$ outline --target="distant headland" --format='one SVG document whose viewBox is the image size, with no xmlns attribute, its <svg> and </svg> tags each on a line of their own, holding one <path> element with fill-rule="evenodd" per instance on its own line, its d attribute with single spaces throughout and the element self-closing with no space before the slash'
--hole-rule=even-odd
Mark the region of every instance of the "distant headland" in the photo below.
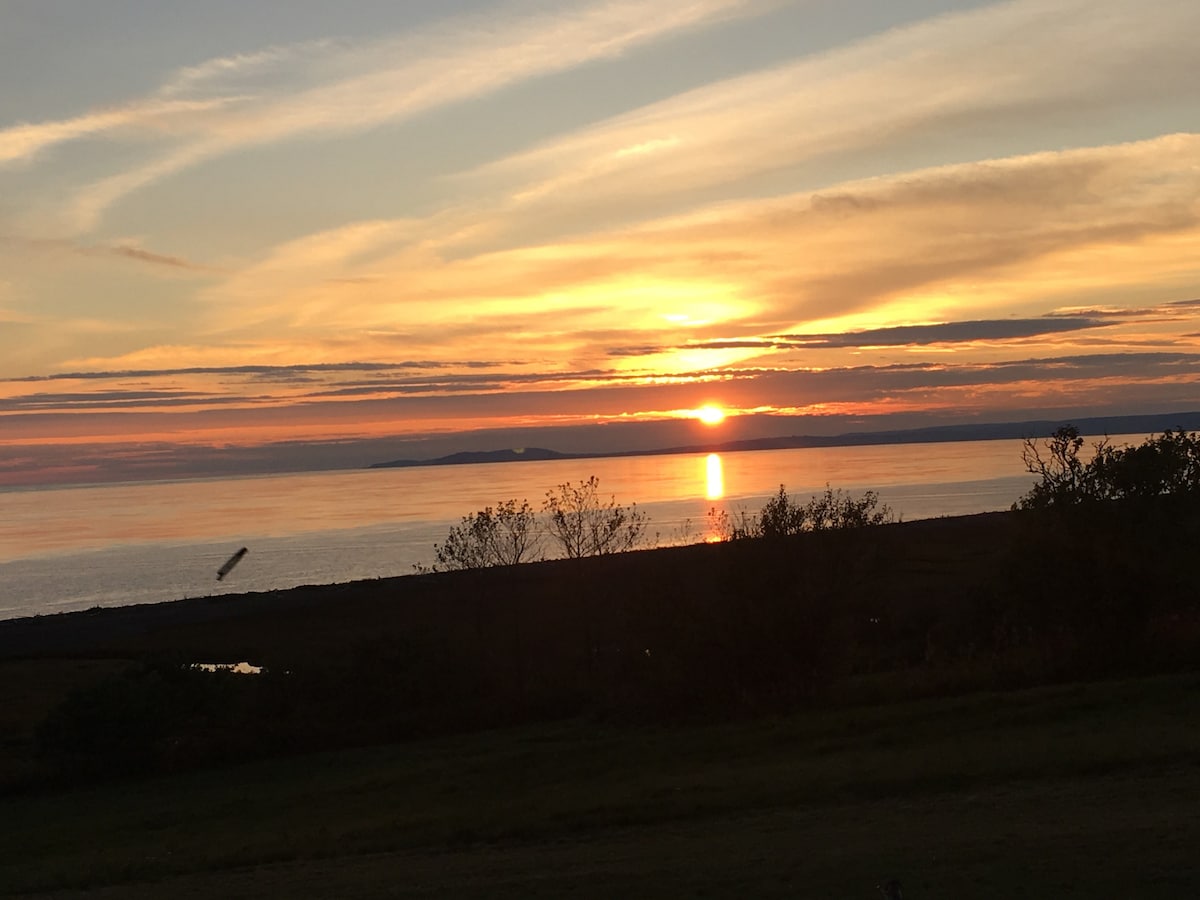
<svg viewBox="0 0 1200 900">
<path fill-rule="evenodd" d="M 1047 436 L 1064 422 L 1060 420 L 1028 420 L 1019 422 L 962 424 L 869 432 L 850 432 L 832 436 L 798 435 L 740 440 L 638 450 L 570 453 L 535 447 L 458 452 L 432 459 L 402 459 L 371 464 L 369 468 L 418 467 L 578 459 L 585 459 L 723 452 L 733 452 L 827 447 L 1022 439 Z M 1171 429 L 1200 430 L 1200 410 L 1176 413 L 1077 418 L 1070 422 L 1084 435 L 1106 435 L 1152 433 Z"/>
</svg>

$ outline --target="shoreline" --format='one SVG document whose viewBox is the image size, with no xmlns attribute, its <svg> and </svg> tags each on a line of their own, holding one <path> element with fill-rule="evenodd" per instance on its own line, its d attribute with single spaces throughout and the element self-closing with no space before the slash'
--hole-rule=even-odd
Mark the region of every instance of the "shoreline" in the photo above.
<svg viewBox="0 0 1200 900">
<path fill-rule="evenodd" d="M 482 583 L 509 590 L 513 584 L 534 583 L 542 590 L 551 589 L 556 582 L 574 581 L 582 570 L 603 578 L 616 569 L 644 573 L 660 565 L 679 565 L 678 560 L 709 561 L 734 552 L 745 542 L 728 543 L 702 543 L 638 550 L 612 556 L 580 559 L 553 559 L 505 567 L 437 573 L 415 573 L 329 584 L 311 584 L 274 590 L 192 597 L 123 606 L 109 606 L 0 620 L 0 660 L 94 653 L 110 654 L 130 645 L 143 649 L 145 636 L 166 630 L 220 628 L 222 622 L 235 631 L 240 620 L 262 621 L 276 617 L 328 615 L 335 606 L 354 607 L 362 616 L 396 602 L 398 594 L 407 594 L 415 603 L 454 597 L 465 589 L 475 593 Z M 923 536 L 938 535 L 938 541 L 959 530 L 993 531 L 1011 522 L 1011 510 L 899 522 L 871 527 L 904 543 L 919 542 Z M 211 662 L 239 662 L 243 660 L 215 658 Z M 799 535 L 801 541 L 826 535 Z"/>
</svg>

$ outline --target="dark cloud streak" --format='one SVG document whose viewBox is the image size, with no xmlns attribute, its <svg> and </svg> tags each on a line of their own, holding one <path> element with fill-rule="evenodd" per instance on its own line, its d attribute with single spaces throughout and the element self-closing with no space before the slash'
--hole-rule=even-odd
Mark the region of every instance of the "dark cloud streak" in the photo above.
<svg viewBox="0 0 1200 900">
<path fill-rule="evenodd" d="M 0 235 L 0 243 L 35 250 L 67 253 L 87 257 L 113 257 L 145 264 L 154 267 L 201 273 L 219 273 L 221 269 L 192 261 L 181 256 L 159 253 L 129 244 L 85 244 L 63 239 L 31 238 L 13 235 Z"/>
<path fill-rule="evenodd" d="M 1071 318 L 1044 317 L 1029 319 L 974 320 L 926 325 L 898 326 L 837 334 L 788 334 L 776 336 L 773 340 L 787 347 L 851 348 L 874 346 L 921 346 L 935 344 L 947 344 L 1006 341 L 1108 326 L 1114 324 L 1098 318 Z"/>
<path fill-rule="evenodd" d="M 649 355 L 671 350 L 722 349 L 760 349 L 764 351 L 795 349 L 843 349 L 879 346 L 917 346 L 1010 341 L 1111 326 L 1116 322 L 1105 320 L 1099 311 L 1089 316 L 1060 315 L 1023 319 L 992 319 L 880 328 L 841 333 L 782 334 L 760 339 L 719 339 L 674 346 L 642 346 L 615 348 L 609 351 L 610 355 L 619 357 Z"/>
<path fill-rule="evenodd" d="M 118 245 L 110 248 L 99 248 L 106 250 L 114 255 L 140 262 L 192 271 L 213 271 L 208 267 L 194 263 L 181 257 L 156 253 L 132 246 L 124 245 Z"/>
<path fill-rule="evenodd" d="M 116 411 L 130 409 L 161 409 L 191 407 L 236 406 L 277 402 L 276 398 L 268 396 L 221 396 L 209 394 L 193 394 L 183 393 L 176 395 L 169 392 L 106 392 L 94 395 L 76 394 L 39 394 L 0 399 L 0 415 L 8 414 L 35 413 L 42 411 L 57 413 L 69 411 Z"/>
<path fill-rule="evenodd" d="M 212 367 L 199 366 L 169 369 L 145 369 L 94 371 L 81 371 L 17 377 L 5 380 L 15 383 L 41 382 L 75 380 L 104 380 L 108 379 L 164 377 L 194 375 L 244 375 L 264 377 L 346 372 L 384 372 L 394 370 L 416 369 L 493 368 L 512 363 L 493 361 L 403 361 L 390 363 L 349 362 L 287 365 L 251 365 Z"/>
</svg>

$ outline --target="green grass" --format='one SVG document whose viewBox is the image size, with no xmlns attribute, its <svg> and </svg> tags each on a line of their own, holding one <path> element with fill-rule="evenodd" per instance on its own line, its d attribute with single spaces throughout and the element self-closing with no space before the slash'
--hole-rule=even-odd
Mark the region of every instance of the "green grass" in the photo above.
<svg viewBox="0 0 1200 900">
<path fill-rule="evenodd" d="M 0 889 L 42 893 L 90 888 L 99 896 L 725 897 L 871 897 L 875 880 L 895 874 L 913 897 L 1060 896 L 1174 898 L 1200 882 L 1193 851 L 1200 843 L 1200 677 L 1191 675 L 812 712 L 791 717 L 702 727 L 633 729 L 578 722 L 288 759 L 0 800 Z"/>
</svg>

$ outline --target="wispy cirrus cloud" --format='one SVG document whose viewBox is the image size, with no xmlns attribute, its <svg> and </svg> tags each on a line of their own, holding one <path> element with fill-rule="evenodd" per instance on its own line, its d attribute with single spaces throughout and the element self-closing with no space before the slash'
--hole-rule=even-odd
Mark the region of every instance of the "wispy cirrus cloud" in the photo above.
<svg viewBox="0 0 1200 900">
<path fill-rule="evenodd" d="M 568 348 L 577 365 L 600 365 L 613 346 L 644 345 L 647 334 L 661 347 L 737 337 L 753 341 L 804 330 L 824 334 L 1005 316 L 1027 319 L 1063 307 L 1098 310 L 1090 318 L 1110 320 L 1099 307 L 1139 284 L 1156 283 L 1160 293 L 1191 291 L 1200 279 L 1200 177 L 1193 162 L 1200 154 L 1200 135 L 1176 135 L 1131 144 L 1044 153 L 936 168 L 837 185 L 815 192 L 711 205 L 677 216 L 553 243 L 480 253 L 466 251 L 460 240 L 471 220 L 443 214 L 426 220 L 360 223 L 280 245 L 259 262 L 205 292 L 213 310 L 210 328 L 232 339 L 264 326 L 295 337 L 331 329 L 403 329 L 419 354 L 437 356 L 439 342 L 475 349 L 515 335 L 539 349 Z M 753 346 L 748 344 L 724 362 L 746 359 Z M 1078 325 L 1061 321 L 1054 326 L 1060 334 Z M 701 365 L 694 359 L 680 358 L 681 369 Z M 1182 305 L 1173 320 L 1191 315 Z M 667 369 L 666 358 L 648 364 Z"/>
<path fill-rule="evenodd" d="M 483 15 L 448 21 L 426 31 L 363 43 L 317 41 L 213 60 L 172 73 L 158 91 L 117 108 L 93 111 L 71 119 L 19 125 L 0 131 L 0 164 L 31 159 L 57 145 L 87 137 L 129 138 L 166 144 L 166 150 L 145 163 L 92 183 L 75 197 L 68 217 L 77 230 L 88 231 L 110 205 L 132 192 L 200 162 L 243 148 L 302 136 L 347 134 L 401 121 L 436 107 L 486 95 L 519 82 L 613 56 L 676 32 L 762 11 L 772 0 L 687 0 L 673 3 L 605 0 L 537 9 L 516 5 Z"/>
<path fill-rule="evenodd" d="M 699 88 L 584 129 L 482 167 L 465 176 L 467 185 L 505 191 L 510 215 L 528 210 L 528 217 L 551 217 L 559 228 L 602 213 L 610 217 L 641 217 L 667 200 L 786 172 L 805 181 L 803 166 L 824 156 L 891 148 L 916 135 L 961 134 L 999 120 L 1012 124 L 999 143 L 1020 141 L 1049 118 L 1076 119 L 1130 112 L 1172 98 L 1194 105 L 1188 86 L 1200 79 L 1200 65 L 1189 38 L 1200 29 L 1200 7 L 1188 0 L 1163 0 L 1151 17 L 1137 0 L 1014 0 L 906 26 L 828 52 Z"/>
<path fill-rule="evenodd" d="M 198 130 L 207 114 L 236 102 L 238 98 L 218 98 L 202 100 L 152 98 L 113 108 L 91 112 L 70 119 L 13 125 L 0 131 L 0 165 L 31 161 L 40 154 L 58 145 L 95 136 L 118 138 L 124 135 L 169 135 L 181 130 Z"/>
</svg>

